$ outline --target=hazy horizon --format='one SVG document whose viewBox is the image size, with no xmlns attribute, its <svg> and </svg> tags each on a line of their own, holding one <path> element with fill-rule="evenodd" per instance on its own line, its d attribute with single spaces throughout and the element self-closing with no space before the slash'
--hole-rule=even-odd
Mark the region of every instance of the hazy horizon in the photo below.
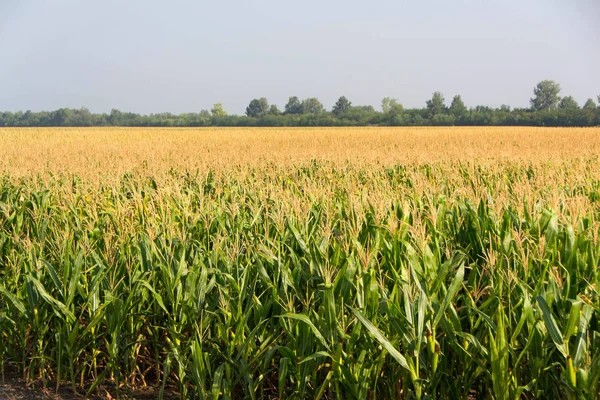
<svg viewBox="0 0 600 400">
<path fill-rule="evenodd" d="M 108 112 L 113 108 L 145 114 L 163 112 L 198 112 L 220 101 L 229 113 L 242 114 L 252 98 L 264 97 L 282 109 L 290 96 L 317 97 L 329 110 L 340 95 L 345 95 L 356 105 L 373 105 L 377 110 L 384 95 L 396 98 L 407 108 L 423 107 L 434 91 L 442 91 L 448 104 L 455 94 L 460 94 L 467 105 L 527 107 L 536 82 L 549 78 L 562 84 L 561 96 L 572 95 L 580 105 L 600 94 L 600 3 L 593 0 L 507 1 L 450 1 L 433 0 L 418 2 L 378 0 L 367 3 L 354 0 L 322 2 L 311 0 L 296 5 L 267 0 L 250 3 L 238 1 L 204 4 L 183 0 L 166 3 L 150 0 L 78 2 L 74 0 L 59 0 L 45 3 L 28 0 L 6 0 L 0 3 L 0 111 L 48 110 L 87 107 L 93 112 Z"/>
</svg>

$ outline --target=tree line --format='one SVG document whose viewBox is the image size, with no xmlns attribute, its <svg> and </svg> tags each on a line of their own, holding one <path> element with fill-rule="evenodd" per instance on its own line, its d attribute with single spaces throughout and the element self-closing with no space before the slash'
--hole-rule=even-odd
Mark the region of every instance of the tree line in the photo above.
<svg viewBox="0 0 600 400">
<path fill-rule="evenodd" d="M 560 97 L 561 87 L 556 81 L 544 80 L 535 85 L 529 108 L 512 108 L 506 105 L 496 108 L 486 106 L 466 107 L 460 95 L 455 95 L 448 106 L 442 92 L 435 92 L 423 108 L 405 109 L 396 98 L 385 97 L 381 103 L 381 110 L 376 110 L 371 106 L 354 105 L 344 95 L 338 99 L 329 112 L 316 97 L 301 100 L 295 96 L 290 97 L 282 111 L 264 97 L 251 100 L 243 116 L 229 115 L 220 103 L 214 105 L 211 110 L 203 110 L 197 113 L 184 113 L 180 114 L 164 113 L 144 115 L 114 109 L 109 113 L 92 113 L 87 108 L 75 109 L 64 108 L 48 112 L 0 112 L 0 126 L 11 127 L 80 126 L 149 126 L 172 127 L 225 126 L 558 126 L 562 127 L 577 126 L 600 126 L 600 107 L 591 98 L 581 107 L 572 96 Z"/>
</svg>

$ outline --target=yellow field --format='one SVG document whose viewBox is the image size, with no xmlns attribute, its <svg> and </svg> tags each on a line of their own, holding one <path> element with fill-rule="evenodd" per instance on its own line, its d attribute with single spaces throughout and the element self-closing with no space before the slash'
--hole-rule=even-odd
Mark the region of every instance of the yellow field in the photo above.
<svg viewBox="0 0 600 400">
<path fill-rule="evenodd" d="M 568 160 L 596 157 L 600 154 L 600 128 L 515 128 L 511 127 L 399 128 L 361 128 L 204 128 L 200 129 L 122 128 L 20 128 L 0 129 L 0 171 L 18 176 L 47 172 L 75 173 L 83 176 L 102 175 L 120 175 L 127 171 L 159 173 L 170 168 L 187 169 L 219 169 L 241 166 L 264 166 L 273 162 L 279 166 L 303 164 L 312 160 L 332 162 L 336 165 L 362 165 L 366 164 L 381 165 L 463 162 L 489 163 L 494 162 L 556 163 Z"/>
</svg>

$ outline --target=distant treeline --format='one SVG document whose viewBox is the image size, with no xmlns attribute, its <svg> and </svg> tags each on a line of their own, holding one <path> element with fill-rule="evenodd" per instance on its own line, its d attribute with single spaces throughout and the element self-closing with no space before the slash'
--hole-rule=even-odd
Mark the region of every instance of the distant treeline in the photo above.
<svg viewBox="0 0 600 400">
<path fill-rule="evenodd" d="M 291 96 L 283 110 L 269 104 L 266 98 L 252 99 L 243 116 L 229 115 L 220 102 L 211 109 L 193 113 L 176 114 L 166 113 L 143 115 L 113 109 L 109 114 L 92 113 L 87 109 L 61 109 L 49 112 L 0 112 L 0 127 L 96 126 L 183 127 L 216 126 L 423 126 L 542 126 L 575 127 L 600 126 L 600 109 L 591 97 L 581 108 L 572 96 L 559 97 L 560 85 L 554 81 L 546 80 L 539 83 L 534 89 L 534 97 L 530 99 L 531 108 L 513 109 L 505 105 L 498 108 L 482 106 L 467 109 L 460 95 L 455 96 L 448 107 L 442 93 L 436 91 L 423 109 L 405 109 L 396 99 L 387 97 L 382 100 L 381 111 L 377 111 L 371 106 L 356 106 L 344 96 L 340 97 L 329 112 L 317 98 L 300 99 Z"/>
</svg>

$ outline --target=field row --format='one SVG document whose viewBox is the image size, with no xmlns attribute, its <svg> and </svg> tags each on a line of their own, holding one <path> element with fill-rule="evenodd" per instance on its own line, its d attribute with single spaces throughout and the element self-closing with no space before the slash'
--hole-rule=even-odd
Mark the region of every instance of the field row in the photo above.
<svg viewBox="0 0 600 400">
<path fill-rule="evenodd" d="M 294 167 L 315 161 L 332 163 L 338 167 L 349 165 L 363 168 L 455 162 L 469 162 L 484 166 L 516 161 L 534 165 L 595 158 L 600 154 L 600 128 L 502 128 L 496 127 L 450 128 L 205 128 L 201 129 L 119 128 L 0 128 L 0 170 L 13 176 L 30 176 L 42 173 L 76 174 L 87 180 L 120 179 L 125 173 L 135 173 L 157 177 L 172 171 L 237 171 L 252 167 Z"/>
</svg>

